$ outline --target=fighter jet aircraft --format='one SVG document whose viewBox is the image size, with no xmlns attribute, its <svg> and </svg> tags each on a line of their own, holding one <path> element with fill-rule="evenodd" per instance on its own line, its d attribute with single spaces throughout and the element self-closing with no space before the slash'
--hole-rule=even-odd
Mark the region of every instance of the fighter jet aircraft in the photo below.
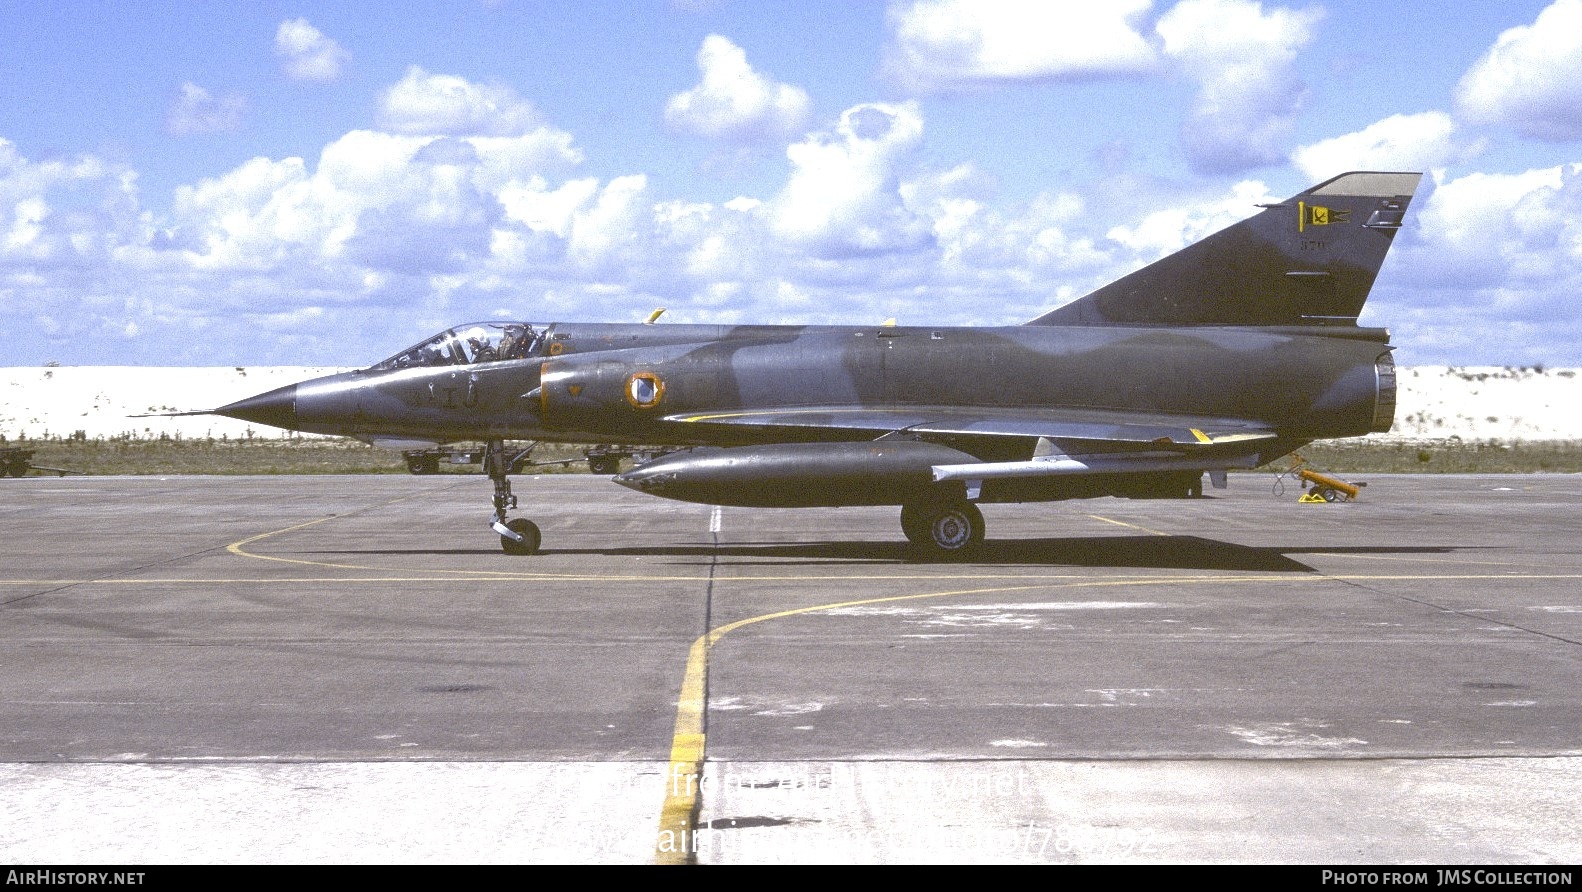
<svg viewBox="0 0 1582 892">
<path fill-rule="evenodd" d="M 1259 467 L 1313 440 L 1387 431 L 1393 423 L 1396 388 L 1388 331 L 1356 324 L 1360 312 L 1422 175 L 1402 172 L 1352 172 L 1335 177 L 1023 325 L 996 327 L 674 325 L 493 321 L 450 328 L 363 370 L 307 380 L 205 412 L 293 430 L 353 437 L 398 448 L 463 441 L 485 442 L 485 467 L 494 485 L 492 526 L 507 554 L 533 554 L 541 532 L 528 518 L 515 518 L 506 440 L 670 446 L 670 451 L 613 478 L 614 482 L 656 496 L 719 505 L 765 507 L 896 505 L 903 534 L 928 558 L 968 555 L 986 534 L 978 504 L 1100 497 L 1181 497 L 1200 494 L 1204 475 L 1223 488 L 1227 470 Z"/>
</svg>

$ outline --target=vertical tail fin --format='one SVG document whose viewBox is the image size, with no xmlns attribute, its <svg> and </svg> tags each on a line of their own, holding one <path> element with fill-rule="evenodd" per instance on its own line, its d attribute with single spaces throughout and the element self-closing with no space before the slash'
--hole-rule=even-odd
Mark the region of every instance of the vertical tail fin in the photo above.
<svg viewBox="0 0 1582 892">
<path fill-rule="evenodd" d="M 1420 172 L 1350 172 L 1324 182 L 1095 291 L 1026 323 L 1030 325 L 1094 324 L 1354 325 L 1420 180 Z"/>
</svg>

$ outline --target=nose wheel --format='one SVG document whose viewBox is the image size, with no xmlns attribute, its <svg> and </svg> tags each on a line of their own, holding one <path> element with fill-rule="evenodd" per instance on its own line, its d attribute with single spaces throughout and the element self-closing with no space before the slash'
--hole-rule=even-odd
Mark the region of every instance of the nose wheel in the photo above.
<svg viewBox="0 0 1582 892">
<path fill-rule="evenodd" d="M 493 501 L 494 511 L 491 522 L 491 528 L 500 535 L 502 550 L 509 555 L 531 555 L 537 552 L 541 543 L 541 533 L 536 524 L 524 518 L 507 520 L 507 511 L 517 507 L 517 498 L 513 495 L 508 475 L 511 464 L 511 456 L 506 453 L 503 440 L 488 440 L 485 445 L 484 466 L 494 486 Z"/>
<path fill-rule="evenodd" d="M 501 545 L 504 552 L 511 555 L 530 555 L 536 553 L 541 542 L 541 533 L 536 524 L 524 518 L 517 518 L 504 523 L 507 532 L 501 534 Z"/>
</svg>

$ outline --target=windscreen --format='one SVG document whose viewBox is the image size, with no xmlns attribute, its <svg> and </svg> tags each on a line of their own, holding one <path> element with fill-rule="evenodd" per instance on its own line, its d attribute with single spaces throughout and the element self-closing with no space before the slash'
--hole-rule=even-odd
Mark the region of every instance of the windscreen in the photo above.
<svg viewBox="0 0 1582 892">
<path fill-rule="evenodd" d="M 545 327 L 521 322 L 481 322 L 462 326 L 442 332 L 373 366 L 374 370 L 386 370 L 472 364 L 530 358 L 539 354 Z"/>
</svg>

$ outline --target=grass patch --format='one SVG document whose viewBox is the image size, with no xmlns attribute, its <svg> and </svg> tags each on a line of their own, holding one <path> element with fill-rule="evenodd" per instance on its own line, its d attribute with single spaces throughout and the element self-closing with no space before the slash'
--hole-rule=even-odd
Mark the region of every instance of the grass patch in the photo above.
<svg viewBox="0 0 1582 892">
<path fill-rule="evenodd" d="M 342 438 L 216 439 L 161 438 L 144 440 L 122 437 L 106 439 L 62 438 L 0 442 L 0 446 L 19 447 L 36 450 L 30 464 L 93 475 L 175 475 L 188 474 L 227 475 L 382 474 L 408 473 L 402 453 Z M 536 468 L 532 473 L 588 471 L 586 462 L 581 461 L 583 446 L 545 444 L 534 451 L 533 460 L 578 459 L 577 464 Z M 481 464 L 454 465 L 441 462 L 439 472 L 449 474 L 482 473 Z"/>
<path fill-rule="evenodd" d="M 1351 473 L 1582 473 L 1582 441 L 1468 441 L 1452 438 L 1447 440 L 1388 443 L 1338 440 L 1316 442 L 1298 451 L 1315 468 L 1342 474 Z M 1281 471 L 1291 463 L 1287 460 L 1272 463 L 1271 468 Z"/>
<path fill-rule="evenodd" d="M 32 464 L 94 475 L 210 475 L 387 474 L 408 473 L 401 453 L 342 438 L 154 439 L 66 437 L 43 440 L 0 441 L 0 445 L 36 449 Z M 1464 441 L 1450 440 L 1387 443 L 1339 440 L 1317 442 L 1299 451 L 1313 468 L 1336 473 L 1582 473 L 1582 441 Z M 536 468 L 529 473 L 588 472 L 581 444 L 545 444 L 533 452 L 535 461 L 571 459 L 571 465 Z M 440 463 L 440 474 L 482 474 L 481 465 Z M 1266 467 L 1265 471 L 1282 471 L 1291 461 L 1279 460 Z"/>
</svg>

